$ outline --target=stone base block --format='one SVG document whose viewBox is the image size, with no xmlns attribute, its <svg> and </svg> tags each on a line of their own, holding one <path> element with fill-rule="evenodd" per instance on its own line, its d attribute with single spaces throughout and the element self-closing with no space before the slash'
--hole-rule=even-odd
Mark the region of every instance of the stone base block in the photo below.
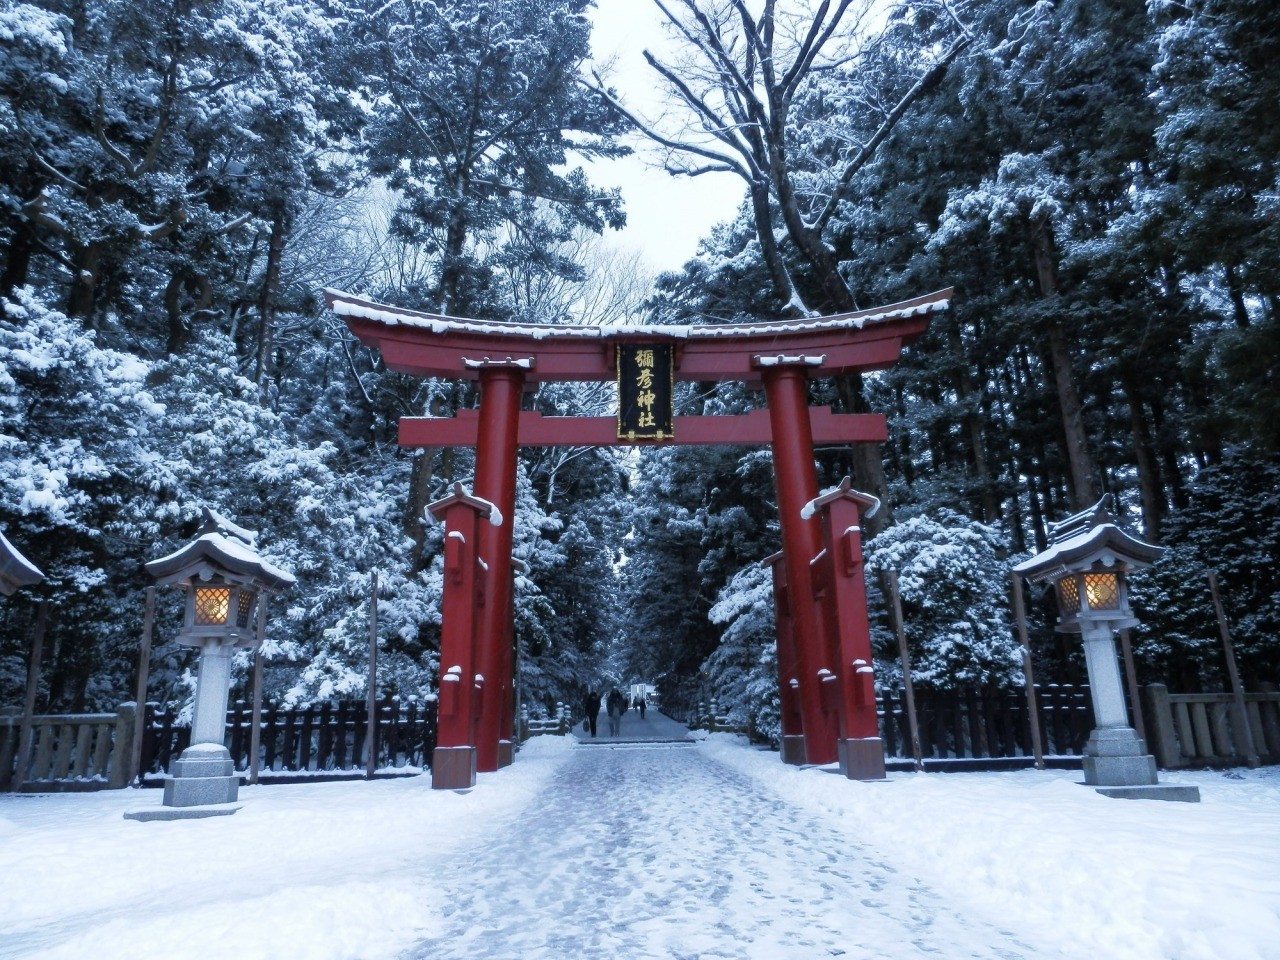
<svg viewBox="0 0 1280 960">
<path fill-rule="evenodd" d="M 238 789 L 240 781 L 239 775 L 221 776 L 188 776 L 174 776 L 165 781 L 162 803 L 166 807 L 190 807 L 234 803 L 238 798 Z"/>
<path fill-rule="evenodd" d="M 217 805 L 219 806 L 167 807 L 155 808 L 133 811 L 126 811 L 123 815 L 125 819 L 141 821 L 168 821 L 190 819 L 198 819 L 231 815 L 241 809 L 241 804 Z"/>
<path fill-rule="evenodd" d="M 786 764 L 799 766 L 806 764 L 806 749 L 803 735 L 784 735 L 781 740 L 781 751 L 782 761 Z"/>
<path fill-rule="evenodd" d="M 1196 786 L 1166 783 L 1130 786 L 1096 787 L 1096 792 L 1107 797 L 1123 799 L 1142 799 L 1187 802 L 1200 802 L 1199 790 Z"/>
<path fill-rule="evenodd" d="M 1085 780 L 1088 785 L 1109 787 L 1113 786 L 1120 787 L 1154 785 L 1158 782 L 1156 762 L 1152 755 L 1112 757 L 1094 757 L 1085 755 L 1082 762 Z"/>
<path fill-rule="evenodd" d="M 1086 744 L 1082 763 L 1086 785 L 1116 787 L 1151 785 L 1158 783 L 1155 758 L 1147 753 L 1145 745 L 1132 727 L 1095 728 Z"/>
<path fill-rule="evenodd" d="M 497 763 L 499 769 L 513 764 L 515 751 L 513 742 L 509 740 L 500 740 L 498 744 Z"/>
<path fill-rule="evenodd" d="M 863 781 L 886 780 L 886 771 L 882 739 L 878 738 L 842 739 L 837 741 L 838 758 L 840 771 L 849 779 Z"/>
<path fill-rule="evenodd" d="M 188 747 L 172 765 L 172 775 L 165 781 L 162 804 L 166 807 L 187 808 L 234 803 L 237 799 L 240 777 L 235 771 L 229 752 L 221 743 L 199 743 Z"/>
<path fill-rule="evenodd" d="M 436 747 L 433 752 L 432 769 L 432 789 L 467 789 L 475 786 L 477 779 L 477 748 L 467 746 L 459 747 Z"/>
</svg>

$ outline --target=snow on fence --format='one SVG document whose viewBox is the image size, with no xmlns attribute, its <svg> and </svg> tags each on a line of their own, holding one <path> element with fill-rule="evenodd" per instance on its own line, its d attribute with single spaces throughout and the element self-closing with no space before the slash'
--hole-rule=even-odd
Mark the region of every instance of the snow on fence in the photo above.
<svg viewBox="0 0 1280 960">
<path fill-rule="evenodd" d="M 125 703 L 113 713 L 78 715 L 38 715 L 31 718 L 28 745 L 23 758 L 22 739 L 23 718 L 19 716 L 0 716 L 0 789 L 39 792 L 90 790 L 125 787 L 128 781 L 136 710 L 134 703 Z"/>
<path fill-rule="evenodd" d="M 1164 684 L 1150 684 L 1145 689 L 1145 704 L 1149 747 L 1156 757 L 1159 766 L 1165 768 L 1242 765 L 1247 761 L 1249 745 L 1243 735 L 1245 725 L 1231 693 L 1170 694 Z M 1280 764 L 1280 695 L 1274 683 L 1264 683 L 1260 692 L 1245 693 L 1243 697 L 1248 727 L 1252 735 L 1252 749 L 1262 764 Z"/>
<path fill-rule="evenodd" d="M 259 755 L 259 782 L 306 778 L 361 776 L 366 769 L 367 705 L 365 701 L 346 700 L 285 709 L 269 702 L 262 709 Z M 436 736 L 435 701 L 402 700 L 389 696 L 378 703 L 373 738 L 377 769 L 412 773 L 429 767 Z M 190 726 L 178 725 L 176 711 L 148 703 L 143 739 L 142 764 L 143 780 L 158 780 L 190 742 Z M 238 771 L 248 771 L 252 728 L 252 707 L 242 700 L 229 707 L 225 742 Z"/>
</svg>

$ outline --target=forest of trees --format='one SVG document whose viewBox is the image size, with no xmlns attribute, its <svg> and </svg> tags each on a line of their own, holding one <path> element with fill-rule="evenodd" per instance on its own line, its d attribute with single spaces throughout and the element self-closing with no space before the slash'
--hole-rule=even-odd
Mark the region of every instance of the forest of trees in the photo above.
<svg viewBox="0 0 1280 960">
<path fill-rule="evenodd" d="M 866 533 L 879 680 L 894 683 L 893 643 L 878 574 L 897 570 L 920 684 L 1002 687 L 1022 679 L 1007 599 L 1009 564 L 1045 546 L 1046 525 L 1109 494 L 1132 530 L 1170 550 L 1134 587 L 1143 627 L 1134 636 L 1141 677 L 1189 690 L 1223 683 L 1206 568 L 1217 570 L 1247 684 L 1280 678 L 1280 82 L 1280 9 L 1269 0 L 897 0 L 652 0 L 673 38 L 648 60 L 669 108 L 650 121 L 592 56 L 590 0 L 0 0 L 0 529 L 48 578 L 0 605 L 0 708 L 20 703 L 35 599 L 51 603 L 41 709 L 95 710 L 129 698 L 142 620 L 143 564 L 190 538 L 205 504 L 259 532 L 264 555 L 299 578 L 272 606 L 266 645 L 268 694 L 294 702 L 364 694 L 370 577 L 380 580 L 382 692 L 428 695 L 435 689 L 441 534 L 421 512 L 453 480 L 470 483 L 472 452 L 398 449 L 396 419 L 475 405 L 466 386 L 393 375 L 322 306 L 323 285 L 449 315 L 546 323 L 703 323 L 845 312 L 954 285 L 954 304 L 889 372 L 814 384 L 814 401 L 889 416 L 886 445 L 819 451 L 821 484 L 849 475 L 886 504 Z M 684 447 L 643 450 L 529 450 L 522 454 L 515 535 L 520 686 L 535 715 L 598 681 L 654 680 L 671 700 L 710 695 L 767 734 L 776 723 L 772 598 L 760 560 L 779 546 L 768 450 Z M 585 169 L 646 141 L 676 177 L 724 170 L 742 179 L 744 204 L 681 269 L 657 276 L 607 242 L 627 216 L 621 195 L 594 185 Z M 190 693 L 192 653 L 169 642 L 182 618 L 163 591 L 150 697 L 179 702 Z M 1078 650 L 1048 628 L 1050 610 L 1031 597 L 1038 680 L 1079 680 Z M 680 413 L 739 413 L 764 402 L 743 384 L 688 384 L 679 396 Z M 546 413 L 602 413 L 609 385 L 546 385 L 527 402 Z"/>
</svg>

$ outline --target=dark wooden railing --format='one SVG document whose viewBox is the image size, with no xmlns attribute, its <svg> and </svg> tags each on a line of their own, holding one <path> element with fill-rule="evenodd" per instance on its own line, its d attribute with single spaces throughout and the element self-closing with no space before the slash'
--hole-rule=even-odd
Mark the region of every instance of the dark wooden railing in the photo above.
<svg viewBox="0 0 1280 960">
<path fill-rule="evenodd" d="M 265 703 L 262 711 L 259 753 L 259 778 L 263 781 L 290 778 L 358 775 L 366 770 L 369 729 L 366 701 L 347 700 L 290 708 Z M 387 699 L 378 702 L 373 737 L 376 769 L 388 772 L 400 770 L 406 773 L 429 768 L 436 735 L 435 701 Z M 158 779 L 190 743 L 190 726 L 177 724 L 176 711 L 148 703 L 142 749 L 142 779 Z M 249 770 L 252 727 L 252 706 L 242 701 L 229 707 L 225 743 L 239 772 Z"/>
<path fill-rule="evenodd" d="M 931 767 L 930 761 L 969 761 L 961 765 L 972 768 L 1001 765 L 989 761 L 1025 759 L 1029 763 L 1033 757 L 1026 692 L 933 691 L 917 688 L 915 694 L 922 758 Z M 1094 724 L 1087 686 L 1048 685 L 1036 687 L 1041 740 L 1046 758 L 1078 758 Z M 878 697 L 880 731 L 887 759 L 912 759 L 912 750 L 904 692 L 883 690 Z"/>
</svg>

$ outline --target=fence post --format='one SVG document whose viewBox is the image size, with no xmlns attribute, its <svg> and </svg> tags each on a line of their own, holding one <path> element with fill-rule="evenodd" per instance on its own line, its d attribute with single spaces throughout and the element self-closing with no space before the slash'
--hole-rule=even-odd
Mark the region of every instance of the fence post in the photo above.
<svg viewBox="0 0 1280 960">
<path fill-rule="evenodd" d="M 1211 569 L 1206 572 L 1220 630 L 1233 697 L 1233 748 L 1244 755 L 1248 767 L 1257 768 L 1260 764 L 1245 703 L 1243 688 L 1239 674 L 1233 645 L 1219 593 L 1216 572 Z"/>
<path fill-rule="evenodd" d="M 367 722 L 366 745 L 368 751 L 366 762 L 366 780 L 373 780 L 377 764 L 377 741 L 378 713 L 376 697 L 377 691 L 377 660 L 378 602 L 378 574 L 376 569 L 371 572 L 369 620 L 369 671 L 367 695 Z"/>
<path fill-rule="evenodd" d="M 132 759 L 134 755 L 135 720 L 139 707 L 134 703 L 123 703 L 117 709 L 117 716 L 114 729 L 112 753 L 109 760 L 108 789 L 115 789 L 127 787 L 132 779 Z"/>
<path fill-rule="evenodd" d="M 249 748 L 250 758 L 248 784 L 255 785 L 259 782 L 261 735 L 263 663 L 264 659 L 263 643 L 264 639 L 267 596 L 264 592 L 258 602 L 256 633 L 252 677 L 252 708 L 250 742 Z"/>
<path fill-rule="evenodd" d="M 1148 746 L 1153 749 L 1159 766 L 1169 769 L 1185 766 L 1175 732 L 1172 708 L 1168 690 L 1165 684 L 1156 683 L 1145 686 L 1148 708 L 1148 716 L 1151 722 L 1152 738 Z"/>
<path fill-rule="evenodd" d="M 30 765 L 34 734 L 33 723 L 38 692 L 43 643 L 48 615 L 48 600 L 42 600 L 39 604 L 31 636 L 31 650 L 23 712 L 20 724 L 17 754 L 17 764 L 10 788 L 16 791 L 22 786 Z"/>
<path fill-rule="evenodd" d="M 918 772 L 923 770 L 921 743 L 916 708 L 909 652 L 905 635 L 905 627 L 897 574 L 897 570 L 889 569 L 887 575 L 896 637 L 898 641 L 901 666 L 904 684 L 904 693 L 914 768 Z"/>
<path fill-rule="evenodd" d="M 135 724 L 132 735 L 132 751 L 129 758 L 129 784 L 136 782 L 141 787 L 141 757 L 143 741 L 143 726 L 146 714 L 145 708 L 154 618 L 155 594 L 156 590 L 154 586 L 147 586 L 144 596 L 144 622 L 138 658 L 138 667 L 135 696 Z"/>
</svg>

